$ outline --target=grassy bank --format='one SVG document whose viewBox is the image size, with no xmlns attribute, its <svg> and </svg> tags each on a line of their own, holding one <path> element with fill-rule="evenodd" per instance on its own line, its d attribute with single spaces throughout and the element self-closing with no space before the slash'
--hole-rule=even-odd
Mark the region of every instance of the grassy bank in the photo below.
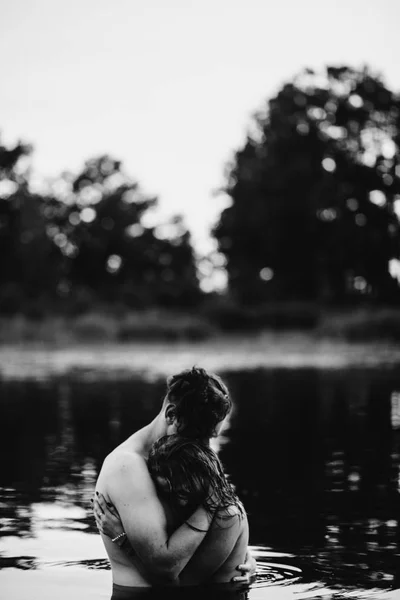
<svg viewBox="0 0 400 600">
<path fill-rule="evenodd" d="M 0 376 L 8 378 L 44 378 L 72 373 L 97 378 L 136 374 L 151 377 L 164 376 L 197 365 L 221 373 L 228 371 L 261 368 L 297 368 L 312 367 L 332 369 L 340 369 L 350 367 L 400 367 L 400 345 L 386 342 L 347 342 L 342 340 L 319 337 L 309 333 L 290 332 L 280 333 L 263 332 L 259 334 L 230 334 L 197 341 L 182 340 L 173 342 L 161 341 L 148 341 L 123 343 L 99 342 L 72 344 L 61 346 L 33 343 L 0 345 Z"/>
<path fill-rule="evenodd" d="M 156 311 L 138 312 L 126 312 L 119 314 L 103 311 L 96 311 L 73 317 L 59 316 L 51 316 L 38 320 L 33 320 L 21 315 L 8 318 L 0 318 L 0 344 L 11 344 L 28 342 L 64 346 L 76 344 L 98 343 L 102 342 L 113 343 L 125 343 L 141 341 L 164 341 L 199 340 L 209 338 L 216 334 L 216 328 L 206 318 L 188 314 Z"/>
<path fill-rule="evenodd" d="M 273 367 L 296 368 L 305 367 L 340 368 L 365 366 L 374 367 L 400 365 L 400 312 L 389 309 L 372 312 L 365 309 L 352 312 L 321 312 L 305 327 L 304 316 L 308 313 L 285 313 L 280 306 L 275 314 L 270 307 L 261 314 L 242 314 L 242 319 L 236 322 L 231 315 L 225 321 L 205 313 L 189 314 L 154 311 L 142 313 L 120 313 L 94 312 L 71 318 L 53 316 L 36 322 L 21 316 L 0 320 L 0 376 L 16 378 L 49 376 L 78 372 L 87 376 L 104 377 L 124 373 L 138 373 L 152 377 L 169 374 L 196 364 L 218 372 L 242 369 Z"/>
<path fill-rule="evenodd" d="M 51 316 L 41 319 L 34 319 L 21 315 L 10 317 L 0 317 L 0 345 L 35 343 L 63 346 L 98 343 L 125 344 L 140 342 L 169 342 L 214 340 L 226 335 L 254 336 L 264 332 L 302 332 L 317 338 L 357 342 L 400 342 L 400 309 L 388 308 L 359 308 L 355 310 L 330 310 L 308 305 L 280 305 L 248 309 L 224 305 L 203 307 L 190 313 L 156 310 L 139 312 L 98 310 L 75 316 Z"/>
</svg>

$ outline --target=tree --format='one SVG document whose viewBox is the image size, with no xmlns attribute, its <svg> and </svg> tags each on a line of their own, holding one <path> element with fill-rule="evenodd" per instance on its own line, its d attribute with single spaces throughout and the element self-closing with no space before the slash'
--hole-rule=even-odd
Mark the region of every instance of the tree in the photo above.
<svg viewBox="0 0 400 600">
<path fill-rule="evenodd" d="M 41 297 L 55 295 L 55 287 L 62 257 L 58 249 L 48 237 L 46 230 L 45 209 L 46 199 L 38 194 L 30 193 L 27 170 L 21 165 L 22 159 L 30 154 L 31 150 L 30 146 L 19 144 L 10 149 L 0 145 L 0 183 L 1 187 L 0 204 L 0 250 L 2 258 L 0 265 L 0 280 L 1 284 L 0 301 L 0 309 L 4 312 L 15 312 L 33 303 Z"/>
<path fill-rule="evenodd" d="M 268 102 L 266 110 L 254 115 L 251 132 L 243 148 L 237 151 L 229 169 L 225 190 L 232 204 L 223 211 L 214 231 L 220 250 L 226 257 L 230 290 L 242 303 L 254 303 L 270 300 L 319 300 L 343 302 L 355 297 L 369 296 L 383 302 L 398 297 L 398 283 L 390 275 L 389 262 L 400 257 L 399 228 L 400 170 L 400 98 L 386 87 L 379 77 L 373 75 L 366 69 L 360 71 L 346 67 L 328 67 L 322 75 L 306 69 L 290 83 L 285 84 L 275 97 Z"/>
<path fill-rule="evenodd" d="M 87 161 L 81 173 L 76 177 L 65 178 L 66 186 L 63 197 L 55 210 L 58 216 L 54 221 L 53 238 L 69 261 L 68 275 L 64 283 L 67 289 L 85 289 L 92 295 L 106 302 L 120 301 L 137 308 L 158 305 L 168 305 L 179 306 L 192 304 L 199 299 L 199 289 L 193 252 L 190 242 L 190 237 L 180 218 L 158 227 L 146 227 L 142 218 L 157 205 L 157 199 L 145 196 L 138 184 L 124 173 L 121 163 L 105 155 Z"/>
<path fill-rule="evenodd" d="M 155 227 L 146 227 L 142 218 L 157 204 L 157 199 L 145 196 L 137 183 L 124 173 L 121 163 L 106 155 L 88 160 L 77 176 L 65 173 L 42 190 L 41 194 L 32 192 L 29 185 L 29 172 L 21 167 L 21 159 L 30 153 L 29 147 L 20 144 L 10 149 L 0 145 L 0 249 L 3 258 L 0 264 L 0 312 L 27 312 L 40 315 L 51 310 L 87 310 L 99 304 L 119 302 L 136 308 L 159 306 L 191 306 L 199 300 L 200 293 L 193 250 L 188 232 L 179 216 Z"/>
</svg>

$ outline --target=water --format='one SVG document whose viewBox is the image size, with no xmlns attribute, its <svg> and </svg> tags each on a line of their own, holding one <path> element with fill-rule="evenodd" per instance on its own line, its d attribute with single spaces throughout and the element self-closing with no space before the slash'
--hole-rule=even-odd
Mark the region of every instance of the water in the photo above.
<svg viewBox="0 0 400 600">
<path fill-rule="evenodd" d="M 218 442 L 220 456 L 249 514 L 250 540 L 259 563 L 258 576 L 249 593 L 249 600 L 276 598 L 385 598 L 400 598 L 400 514 L 400 368 L 336 369 L 274 369 L 225 373 L 236 405 L 228 428 Z M 163 381 L 76 370 L 72 375 L 36 380 L 0 380 L 0 501 L 2 524 L 0 531 L 0 597 L 16 600 L 55 598 L 109 598 L 111 578 L 108 563 L 90 511 L 89 502 L 103 457 L 117 444 L 152 419 L 158 411 L 164 390 Z"/>
</svg>

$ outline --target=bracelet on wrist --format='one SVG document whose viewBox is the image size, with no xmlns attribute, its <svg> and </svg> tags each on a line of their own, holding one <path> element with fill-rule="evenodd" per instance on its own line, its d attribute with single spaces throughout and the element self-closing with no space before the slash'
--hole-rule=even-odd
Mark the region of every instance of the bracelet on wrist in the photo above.
<svg viewBox="0 0 400 600">
<path fill-rule="evenodd" d="M 123 532 L 119 534 L 111 540 L 113 543 L 117 543 L 124 538 L 124 540 L 127 536 L 128 535 L 124 532 Z"/>
</svg>

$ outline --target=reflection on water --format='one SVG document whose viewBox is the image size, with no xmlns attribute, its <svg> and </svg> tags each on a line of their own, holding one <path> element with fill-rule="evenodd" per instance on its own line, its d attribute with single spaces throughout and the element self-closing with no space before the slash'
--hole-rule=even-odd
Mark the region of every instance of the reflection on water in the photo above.
<svg viewBox="0 0 400 600">
<path fill-rule="evenodd" d="M 235 410 L 220 446 L 220 455 L 248 511 L 252 543 L 259 559 L 258 579 L 250 591 L 249 600 L 269 597 L 269 590 L 290 592 L 294 598 L 390 597 L 390 588 L 400 596 L 399 566 L 400 416 L 400 369 L 326 371 L 309 369 L 286 370 L 275 369 L 231 373 L 226 375 L 235 403 Z M 50 586 L 51 574 L 57 571 L 59 580 L 71 586 L 70 572 L 82 573 L 75 581 L 87 580 L 99 597 L 109 595 L 110 574 L 106 572 L 108 564 L 90 512 L 89 501 L 103 458 L 114 446 L 151 419 L 159 411 L 165 383 L 133 379 L 101 379 L 98 374 L 89 372 L 47 381 L 0 381 L 0 501 L 2 520 L 0 547 L 0 583 L 13 585 L 13 576 L 31 586 L 35 571 L 41 586 Z M 88 588 L 82 595 L 76 586 L 74 598 L 88 597 Z"/>
</svg>

